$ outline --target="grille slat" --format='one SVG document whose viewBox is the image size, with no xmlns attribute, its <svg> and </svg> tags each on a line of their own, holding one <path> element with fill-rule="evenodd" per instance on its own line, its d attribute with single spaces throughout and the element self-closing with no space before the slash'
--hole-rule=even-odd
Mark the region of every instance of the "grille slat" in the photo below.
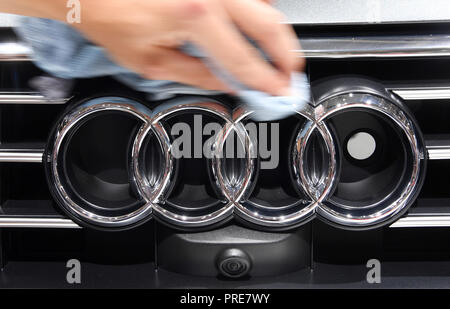
<svg viewBox="0 0 450 309">
<path fill-rule="evenodd" d="M 31 92 L 26 93 L 18 92 L 0 92 L 0 104 L 19 104 L 23 105 L 34 104 L 66 104 L 69 99 L 48 100 L 43 96 L 37 93 Z"/>
<path fill-rule="evenodd" d="M 4 218 L 0 217 L 0 227 L 5 228 L 55 228 L 74 229 L 81 228 L 79 226 L 69 219 L 57 218 L 22 218 L 18 217 L 14 218 Z"/>
<path fill-rule="evenodd" d="M 372 58 L 399 58 L 422 57 L 450 57 L 450 35 L 422 35 L 412 36 L 407 35 L 403 36 L 391 36 L 387 37 L 381 36 L 338 37 L 306 37 L 299 40 L 303 50 L 294 50 L 299 56 L 308 58 L 331 59 Z M 31 61 L 32 54 L 31 50 L 26 44 L 19 42 L 0 42 L 0 61 Z"/>
<path fill-rule="evenodd" d="M 349 62 L 354 67 L 358 66 L 359 59 L 367 59 L 368 62 L 382 60 L 384 66 L 389 59 L 396 62 L 404 61 L 412 58 L 427 57 L 427 61 L 438 61 L 444 57 L 450 57 L 450 36 L 445 34 L 428 35 L 424 34 L 416 35 L 391 35 L 387 36 L 371 35 L 364 36 L 358 34 L 358 36 L 325 36 L 315 37 L 306 35 L 300 40 L 303 50 L 298 52 L 300 57 L 302 52 L 305 57 L 316 63 L 328 61 L 330 63 L 337 61 Z M 445 85 L 433 86 L 427 81 L 421 80 L 411 86 L 413 81 L 409 80 L 400 87 L 387 88 L 407 103 L 412 102 L 434 100 L 450 100 L 450 86 Z M 56 101 L 49 101 L 37 93 L 26 91 L 27 87 L 21 88 L 23 91 L 10 91 L 11 87 L 5 91 L 0 88 L 0 103 L 9 108 L 15 105 L 26 111 L 26 105 L 46 105 L 50 108 L 58 108 L 47 105 L 56 104 L 65 104 L 70 99 L 64 99 Z M 422 206 L 419 211 L 410 212 L 390 227 L 435 227 L 450 226 L 450 214 L 427 213 L 426 206 Z M 0 227 L 21 227 L 76 228 L 80 227 L 67 218 L 47 218 L 43 216 L 32 218 L 18 216 L 5 219 L 0 214 Z M 31 50 L 24 44 L 9 36 L 7 41 L 0 39 L 0 62 L 6 65 L 16 62 L 20 65 L 32 66 L 30 61 L 32 57 Z M 16 147 L 9 145 L 0 145 L 0 161 L 7 164 L 22 163 L 42 163 L 43 149 L 38 147 Z M 444 140 L 436 139 L 426 139 L 429 160 L 450 160 L 450 144 Z M 23 136 L 10 132 L 5 132 L 4 137 L 14 136 L 14 142 Z M 394 78 L 389 81 L 385 80 L 387 85 L 397 80 Z M 406 78 L 415 79 L 414 78 L 405 73 Z M 17 111 L 18 115 L 24 111 Z M 343 67 L 335 66 L 339 69 Z M 445 134 L 450 132 L 441 132 Z"/>
<path fill-rule="evenodd" d="M 0 162 L 5 163 L 42 163 L 44 150 L 38 150 L 40 149 L 32 150 L 33 149 L 27 150 L 5 149 L 0 149 Z"/>
</svg>

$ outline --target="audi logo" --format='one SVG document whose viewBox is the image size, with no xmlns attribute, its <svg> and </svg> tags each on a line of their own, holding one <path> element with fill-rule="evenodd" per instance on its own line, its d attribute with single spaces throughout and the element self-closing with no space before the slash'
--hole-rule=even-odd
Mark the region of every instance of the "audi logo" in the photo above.
<svg viewBox="0 0 450 309">
<path fill-rule="evenodd" d="M 394 220 L 408 209 L 421 187 L 426 161 L 421 133 L 412 116 L 396 98 L 376 91 L 346 90 L 326 96 L 312 104 L 295 111 L 295 115 L 280 123 L 280 135 L 276 144 L 280 149 L 279 166 L 273 169 L 261 169 L 261 155 L 258 149 L 258 136 L 249 130 L 249 124 L 255 124 L 251 117 L 252 111 L 240 106 L 232 108 L 218 100 L 204 97 L 188 97 L 174 99 L 151 110 L 142 102 L 123 97 L 101 97 L 83 101 L 65 113 L 54 129 L 46 150 L 46 170 L 50 187 L 56 201 L 71 218 L 82 225 L 109 230 L 131 228 L 153 217 L 176 228 L 185 229 L 212 228 L 233 218 L 257 228 L 282 230 L 296 227 L 315 217 L 342 228 L 361 229 L 377 227 Z M 202 140 L 202 146 L 212 152 L 210 157 L 180 158 L 173 151 L 177 142 L 172 130 L 177 123 L 184 122 L 189 128 L 197 115 L 202 115 L 207 124 L 215 122 L 221 126 Z M 241 156 L 232 156 L 225 149 L 230 140 L 242 151 Z"/>
</svg>

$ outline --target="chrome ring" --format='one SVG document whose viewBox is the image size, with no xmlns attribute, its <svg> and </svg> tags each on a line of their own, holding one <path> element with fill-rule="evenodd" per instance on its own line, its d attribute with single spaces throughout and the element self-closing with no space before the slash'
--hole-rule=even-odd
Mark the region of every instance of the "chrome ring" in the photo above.
<svg viewBox="0 0 450 309">
<path fill-rule="evenodd" d="M 411 175 L 407 184 L 402 190 L 400 195 L 393 202 L 374 213 L 362 216 L 354 216 L 337 212 L 327 205 L 328 201 L 318 205 L 317 213 L 326 219 L 343 226 L 356 227 L 372 226 L 386 221 L 398 214 L 410 204 L 412 197 L 416 190 L 421 173 L 421 162 L 424 158 L 423 148 L 417 137 L 420 136 L 418 129 L 403 111 L 393 103 L 388 101 L 384 98 L 372 94 L 362 93 L 348 93 L 330 98 L 321 103 L 321 108 L 316 110 L 316 117 L 317 121 L 326 124 L 329 118 L 338 113 L 352 109 L 366 109 L 386 116 L 396 124 L 406 136 L 408 141 L 413 161 Z"/>
<path fill-rule="evenodd" d="M 158 124 L 153 125 L 148 121 L 143 127 L 141 127 L 137 134 L 133 144 L 132 151 L 131 170 L 134 171 L 134 183 L 139 193 L 149 204 L 158 203 L 168 188 L 172 174 L 174 165 L 170 149 L 170 139 L 165 130 Z M 145 175 L 144 177 L 145 172 L 140 161 L 141 157 L 140 152 L 142 148 L 145 138 L 149 136 L 149 134 L 153 134 L 157 139 L 159 145 L 162 150 L 164 161 L 162 171 L 152 185 Z"/>
<path fill-rule="evenodd" d="M 226 199 L 235 204 L 248 194 L 251 179 L 254 177 L 256 161 L 257 151 L 255 148 L 255 142 L 250 137 L 244 126 L 240 121 L 244 117 L 251 113 L 240 107 L 234 111 L 232 116 L 233 122 L 226 123 L 221 132 L 217 134 L 213 149 L 212 171 L 218 187 Z M 234 131 L 243 147 L 245 163 L 244 174 L 239 180 L 237 185 L 233 185 L 228 182 L 223 172 L 224 147 L 227 139 Z"/>
<path fill-rule="evenodd" d="M 103 97 L 90 100 L 77 107 L 64 117 L 56 129 L 53 147 L 50 153 L 50 163 L 51 175 L 54 182 L 55 191 L 58 196 L 64 203 L 68 210 L 73 213 L 83 221 L 106 227 L 122 227 L 136 223 L 151 215 L 152 209 L 152 204 L 145 204 L 138 209 L 125 215 L 115 216 L 112 217 L 99 215 L 93 212 L 88 211 L 74 201 L 66 190 L 61 180 L 58 163 L 58 159 L 60 155 L 62 146 L 66 137 L 79 122 L 94 114 L 101 113 L 107 111 L 117 111 L 130 114 L 142 121 L 144 126 L 150 119 L 151 112 L 144 106 L 128 99 L 117 97 Z"/>
<path fill-rule="evenodd" d="M 164 190 L 159 191 L 152 196 L 149 192 L 148 182 L 144 180 L 143 172 L 139 162 L 142 157 L 142 143 L 151 128 L 140 131 L 136 137 L 133 158 L 133 169 L 137 180 L 136 184 L 146 200 L 152 202 L 155 215 L 159 215 L 164 220 L 174 225 L 184 227 L 202 227 L 226 220 L 233 214 L 234 202 L 230 197 L 229 193 L 220 185 L 220 180 L 216 179 L 216 184 L 226 200 L 220 208 L 208 214 L 199 216 L 192 216 L 174 212 L 169 210 L 164 206 L 167 198 L 164 193 L 167 193 L 167 189 L 168 183 L 171 177 L 171 171 L 174 165 L 174 158 L 171 150 L 172 147 L 168 133 L 165 130 L 161 122 L 176 113 L 181 113 L 191 111 L 198 111 L 211 114 L 217 117 L 225 123 L 224 128 L 231 128 L 233 125 L 229 109 L 220 103 L 211 100 L 206 102 L 204 98 L 191 98 L 180 102 L 176 101 L 161 105 L 154 111 L 151 121 L 151 126 L 154 131 L 163 138 L 159 138 L 164 144 L 163 148 L 167 149 L 165 153 L 170 166 L 165 179 Z M 218 153 L 216 145 L 214 143 L 213 161 L 217 160 Z M 216 138 L 218 139 L 220 135 L 219 133 Z M 219 142 L 216 139 L 215 143 Z"/>
<path fill-rule="evenodd" d="M 236 214 L 246 220 L 255 224 L 268 227 L 285 228 L 300 224 L 313 216 L 318 203 L 316 199 L 309 195 L 309 191 L 303 192 L 311 199 L 305 204 L 301 204 L 294 206 L 295 208 L 292 212 L 281 214 L 270 214 L 261 212 L 255 207 L 249 206 L 245 200 L 240 200 L 235 204 Z M 305 124 L 313 122 L 314 116 L 314 108 L 308 104 L 295 111 L 295 113 L 306 120 Z M 233 117 L 239 122 L 244 121 L 251 117 L 252 111 L 244 111 L 246 112 L 241 112 L 239 116 Z M 295 175 L 299 177 L 299 182 L 301 182 L 297 167 L 294 163 L 291 167 Z M 308 139 L 300 138 L 301 134 L 300 132 L 296 139 L 296 148 L 301 139 L 301 142 Z M 333 150 L 335 145 L 331 144 L 328 149 Z M 334 164 L 334 160 L 330 159 L 330 164 Z M 331 139 L 326 139 L 326 143 L 331 142 Z M 330 177 L 330 182 L 333 181 L 334 177 Z M 293 158 L 294 162 L 298 158 Z M 326 192 L 331 191 L 328 188 Z M 323 194 L 324 198 L 327 194 Z M 251 191 L 246 194 L 249 195 Z M 332 169 L 333 172 L 336 169 Z M 332 184 L 328 185 L 331 187 Z"/>
<path fill-rule="evenodd" d="M 293 153 L 294 173 L 296 177 L 297 184 L 302 190 L 308 194 L 311 200 L 315 202 L 316 206 L 326 200 L 333 189 L 337 178 L 338 166 L 338 161 L 336 148 L 333 137 L 330 132 L 327 126 L 322 123 L 313 121 L 308 121 L 301 129 L 296 139 L 295 147 Z M 306 168 L 307 166 L 304 161 L 305 153 L 308 144 L 312 135 L 315 131 L 319 132 L 320 136 L 325 143 L 325 153 L 328 158 L 328 167 L 321 176 L 317 183 L 314 183 L 309 176 L 310 176 Z"/>
<path fill-rule="evenodd" d="M 248 222 L 272 228 L 288 228 L 302 223 L 316 215 L 340 226 L 357 228 L 374 226 L 389 220 L 409 206 L 419 185 L 425 159 L 423 143 L 419 129 L 404 111 L 393 102 L 376 94 L 366 93 L 340 93 L 319 103 L 316 107 L 308 105 L 296 111 L 296 116 L 305 120 L 295 138 L 294 147 L 289 154 L 292 161 L 288 167 L 292 170 L 295 185 L 305 198 L 299 199 L 299 203 L 289 205 L 289 211 L 279 212 L 273 209 L 259 211 L 258 207 L 247 203 L 252 192 L 258 168 L 258 153 L 254 141 L 244 125 L 254 112 L 241 107 L 233 111 L 219 102 L 203 98 L 191 98 L 171 101 L 158 107 L 152 112 L 143 105 L 125 98 L 111 97 L 93 99 L 80 105 L 64 117 L 55 131 L 53 144 L 49 156 L 50 170 L 56 193 L 67 209 L 82 221 L 105 227 L 124 227 L 142 221 L 153 213 L 172 225 L 185 228 L 209 226 L 226 220 L 235 214 Z M 103 216 L 87 210 L 77 203 L 64 188 L 64 183 L 61 178 L 58 162 L 65 139 L 69 135 L 79 122 L 96 113 L 101 113 L 106 111 L 118 111 L 130 114 L 142 121 L 131 148 L 130 168 L 132 175 L 130 183 L 137 191 L 144 205 L 131 213 L 113 217 Z M 339 147 L 335 133 L 329 122 L 334 115 L 351 109 L 362 110 L 369 110 L 391 120 L 406 137 L 403 142 L 408 145 L 408 160 L 413 162 L 407 183 L 392 203 L 376 206 L 381 209 L 368 215 L 354 216 L 339 211 L 339 205 L 332 205 L 332 197 L 340 176 L 341 165 Z M 163 122 L 176 114 L 196 111 L 212 115 L 221 120 L 221 130 L 215 137 L 212 147 L 212 156 L 209 162 L 214 187 L 220 196 L 222 204 L 214 204 L 214 209 L 205 214 L 195 215 L 174 211 L 165 205 L 169 197 L 176 167 L 176 160 L 172 153 L 172 142 Z M 244 151 L 243 166 L 237 178 L 231 182 L 226 175 L 224 149 L 227 139 L 235 133 Z M 156 178 L 149 180 L 143 162 L 145 158 L 144 144 L 148 138 L 156 138 L 157 146 L 161 151 L 162 162 Z M 314 138 L 319 138 L 326 165 L 320 172 L 319 178 L 313 179 L 308 168 L 308 147 Z"/>
</svg>

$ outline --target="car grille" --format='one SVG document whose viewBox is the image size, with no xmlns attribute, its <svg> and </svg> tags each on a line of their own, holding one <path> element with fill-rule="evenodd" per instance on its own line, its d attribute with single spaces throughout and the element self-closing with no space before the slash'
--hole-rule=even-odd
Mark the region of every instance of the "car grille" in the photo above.
<svg viewBox="0 0 450 309">
<path fill-rule="evenodd" d="M 307 72 L 311 82 L 313 95 L 309 112 L 299 113 L 279 123 L 280 162 L 276 169 L 261 169 L 261 157 L 234 159 L 213 158 L 175 159 L 167 156 L 173 138 L 167 134 L 178 120 L 191 126 L 195 116 L 201 115 L 205 123 L 216 121 L 225 129 L 238 118 L 242 126 L 253 122 L 234 99 L 221 95 L 210 97 L 183 96 L 164 101 L 149 102 L 144 94 L 135 92 L 107 77 L 78 81 L 70 98 L 50 101 L 29 89 L 28 80 L 43 73 L 31 63 L 31 51 L 15 37 L 11 29 L 0 28 L 0 228 L 46 228 L 118 230 L 133 229 L 153 217 L 164 233 L 187 232 L 175 241 L 190 239 L 190 232 L 217 234 L 223 226 L 244 226 L 256 231 L 294 233 L 300 228 L 306 229 L 314 218 L 321 219 L 315 234 L 332 235 L 336 226 L 345 237 L 360 239 L 357 235 L 394 234 L 425 227 L 436 228 L 450 227 L 450 194 L 448 176 L 450 169 L 450 73 L 450 40 L 446 32 L 447 24 L 418 25 L 296 26 L 303 48 L 303 55 L 308 59 Z M 247 153 L 254 151 L 244 129 L 233 127 Z M 333 251 L 330 241 L 316 242 L 318 255 Z M 159 242 L 163 256 L 170 255 L 170 246 Z M 157 109 L 162 117 L 154 123 L 154 113 L 144 109 Z M 169 264 L 180 269 L 181 262 L 172 256 Z M 302 256 L 302 265 L 308 264 L 308 257 Z M 215 142 L 222 146 L 227 137 Z"/>
<path fill-rule="evenodd" d="M 392 227 L 446 225 L 445 197 L 439 192 L 435 178 L 441 180 L 445 174 L 445 163 L 450 155 L 446 138 L 449 133 L 446 123 L 446 101 L 450 99 L 450 87 L 446 85 L 446 71 L 440 69 L 447 65 L 448 44 L 444 34 L 439 33 L 437 25 L 427 31 L 437 31 L 436 35 L 415 34 L 400 34 L 404 28 L 394 29 L 380 36 L 381 29 L 371 26 L 352 27 L 352 33 L 361 34 L 350 38 L 346 36 L 347 27 L 311 31 L 306 27 L 300 27 L 296 29 L 302 39 L 305 54 L 309 61 L 310 78 L 312 82 L 315 104 L 322 104 L 320 96 L 329 95 L 333 88 L 348 87 L 347 94 L 372 94 L 377 91 L 384 91 L 383 95 L 393 96 L 387 100 L 398 101 L 410 112 L 411 123 L 417 124 L 414 134 L 419 144 L 425 142 L 428 152 L 417 149 L 421 161 L 428 159 L 429 169 L 425 176 L 425 184 L 409 212 L 399 220 L 393 223 Z M 0 94 L 2 106 L 2 142 L 0 158 L 6 170 L 23 170 L 25 165 L 36 172 L 27 176 L 31 189 L 29 198 L 25 195 L 19 199 L 4 193 L 4 200 L 13 213 L 5 211 L 1 219 L 2 225 L 21 226 L 78 227 L 58 211 L 46 188 L 33 195 L 34 187 L 43 184 L 42 162 L 51 129 L 58 122 L 56 117 L 83 99 L 93 95 L 100 96 L 92 89 L 77 88 L 75 98 L 48 102 L 44 97 L 30 91 L 27 83 L 30 78 L 41 73 L 28 61 L 31 55 L 25 44 L 17 41 L 11 31 L 4 29 L 2 33 L 2 41 L 0 45 L 0 56 L 2 67 L 2 88 Z M 265 226 L 286 227 L 290 224 L 269 224 L 270 218 L 289 216 L 290 212 L 283 213 L 280 209 L 295 202 L 295 198 L 288 194 L 284 197 L 292 199 L 286 203 L 261 199 L 254 194 L 236 210 L 242 212 L 246 220 Z M 173 217 L 170 221 L 177 225 L 177 217 L 206 217 L 219 210 L 220 216 L 205 223 L 178 224 L 182 226 L 208 225 L 225 219 L 232 210 L 211 205 L 222 202 L 223 197 L 204 196 L 204 204 L 213 207 L 205 212 L 195 213 L 195 202 L 185 202 L 192 205 L 187 212 L 185 207 L 166 199 L 172 210 L 179 209 L 169 216 L 166 208 L 159 212 L 163 218 Z M 35 203 L 38 199 L 44 215 L 31 218 L 25 212 L 21 218 L 15 211 L 28 203 Z M 273 212 L 269 212 L 264 220 L 250 214 L 267 207 L 258 203 L 276 205 Z M 283 130 L 291 130 L 304 120 L 282 121 Z M 344 141 L 340 140 L 339 151 L 346 164 L 351 165 L 345 148 Z M 97 80 L 104 93 L 109 92 L 107 80 Z M 339 124 L 332 130 L 357 131 L 365 128 L 341 128 Z M 236 104 L 225 97 L 219 104 L 226 104 L 230 109 Z M 345 122 L 346 116 L 341 115 L 328 122 Z M 359 111 L 353 117 L 364 119 L 364 111 Z M 254 182 L 264 183 L 265 172 L 261 171 L 261 179 Z M 371 170 L 370 164 L 357 167 L 363 170 Z M 283 147 L 292 147 L 293 140 L 289 140 Z M 285 192 L 292 189 L 293 184 L 286 184 Z M 54 215 L 45 217 L 54 208 Z M 220 107 L 213 107 L 212 112 L 219 111 Z M 207 175 L 203 182 L 211 182 Z M 323 85 L 323 79 L 332 80 Z M 425 134 L 423 142 L 420 130 Z M 328 212 L 336 214 L 336 208 Z M 298 212 L 303 206 L 296 205 Z M 401 151 L 393 148 L 386 151 Z M 349 136 L 338 136 L 343 140 Z M 294 165 L 290 170 L 297 171 Z M 352 116 L 346 117 L 351 122 Z M 250 172 L 246 177 L 253 177 Z M 128 94 L 130 90 L 122 90 Z M 323 151 L 324 145 L 319 146 Z"/>
</svg>

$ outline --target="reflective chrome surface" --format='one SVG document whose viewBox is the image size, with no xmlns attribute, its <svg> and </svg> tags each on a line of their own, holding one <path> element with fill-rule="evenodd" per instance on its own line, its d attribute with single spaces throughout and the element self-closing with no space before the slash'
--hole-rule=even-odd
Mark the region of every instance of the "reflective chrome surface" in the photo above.
<svg viewBox="0 0 450 309">
<path fill-rule="evenodd" d="M 0 13 L 0 28 L 5 27 L 14 27 L 18 26 L 18 23 L 17 16 L 12 14 Z"/>
<path fill-rule="evenodd" d="M 46 99 L 45 97 L 39 94 L 30 92 L 26 93 L 0 92 L 0 104 L 65 104 L 70 98 L 65 99 L 51 100 Z"/>
<path fill-rule="evenodd" d="M 391 225 L 389 226 L 392 228 L 404 228 L 427 227 L 450 227 L 450 214 L 440 214 L 438 215 L 409 215 L 405 217 L 401 218 Z"/>
<path fill-rule="evenodd" d="M 390 90 L 401 98 L 405 100 L 431 100 L 446 99 L 450 99 L 450 87 L 416 87 L 412 88 L 402 88 L 392 89 Z"/>
<path fill-rule="evenodd" d="M 255 224 L 268 227 L 285 228 L 299 224 L 312 217 L 317 204 L 315 198 L 310 197 L 310 200 L 305 200 L 303 204 L 301 201 L 293 205 L 289 205 L 278 208 L 272 208 L 259 205 L 246 200 L 245 196 L 239 201 L 235 205 L 236 214 L 246 220 Z M 313 116 L 313 108 L 309 105 L 304 105 L 301 110 L 295 110 L 295 112 L 299 118 L 299 121 L 310 121 Z M 244 122 L 250 118 L 252 113 L 253 112 L 247 111 L 240 117 L 236 117 L 235 120 Z M 296 140 L 296 143 L 300 143 L 306 139 L 300 133 Z M 300 174 L 297 174 L 298 169 L 295 163 L 291 168 L 300 180 Z M 297 162 L 298 157 L 293 158 L 293 162 Z M 297 148 L 295 144 L 293 148 Z M 287 174 L 285 177 L 289 177 Z"/>
<path fill-rule="evenodd" d="M 333 59 L 348 58 L 381 58 L 426 57 L 450 56 L 450 35 L 420 35 L 408 36 L 378 36 L 356 37 L 330 37 L 308 38 L 300 39 L 302 50 L 297 52 L 303 52 L 306 58 L 329 58 Z"/>
<path fill-rule="evenodd" d="M 184 227 L 199 227 L 213 224 L 226 219 L 232 214 L 234 205 L 232 199 L 226 202 L 220 207 L 205 215 L 199 216 L 194 216 L 187 214 L 178 213 L 168 210 L 165 206 L 165 198 L 164 193 L 167 189 L 171 180 L 174 159 L 171 149 L 172 146 L 168 134 L 161 123 L 165 119 L 176 113 L 195 112 L 195 111 L 207 113 L 217 116 L 228 125 L 232 124 L 230 111 L 224 106 L 217 102 L 196 98 L 183 100 L 183 102 L 171 101 L 156 108 L 150 121 L 151 126 L 139 132 L 136 138 L 133 148 L 133 169 L 136 179 L 136 184 L 139 191 L 148 202 L 152 202 L 154 212 L 172 224 Z M 143 167 L 141 167 L 142 147 L 142 142 L 149 133 L 151 129 L 159 136 L 163 146 L 165 156 L 166 166 L 163 179 L 157 186 L 150 186 L 149 182 L 144 175 Z M 224 192 L 225 197 L 230 197 Z M 220 188 L 226 190 L 225 186 Z M 217 184 L 221 184 L 219 180 Z"/>
<path fill-rule="evenodd" d="M 74 229 L 82 228 L 69 219 L 55 218 L 31 218 L 9 217 L 7 218 L 0 218 L 0 227 L 5 228 L 53 228 Z"/>
<path fill-rule="evenodd" d="M 294 169 L 294 173 L 296 177 L 297 183 L 310 197 L 314 201 L 318 204 L 328 197 L 333 187 L 336 180 L 338 168 L 337 165 L 337 155 L 335 143 L 329 129 L 324 124 L 313 119 L 308 121 L 302 128 L 297 136 L 293 155 Z M 328 167 L 326 172 L 316 179 L 312 179 L 314 176 L 309 174 L 307 168 L 307 163 L 304 159 L 307 147 L 311 137 L 315 131 L 318 131 L 325 144 L 325 149 L 328 160 Z"/>
<path fill-rule="evenodd" d="M 305 121 L 296 138 L 292 153 L 293 171 L 297 185 L 310 200 L 307 204 L 301 203 L 283 213 L 276 209 L 261 211 L 257 207 L 246 201 L 257 164 L 257 151 L 243 123 L 251 116 L 251 112 L 239 107 L 234 111 L 215 101 L 202 98 L 176 99 L 159 106 L 151 113 L 139 103 L 131 104 L 112 98 L 97 99 L 96 103 L 84 104 L 77 108 L 66 116 L 58 128 L 54 148 L 51 159 L 53 175 L 58 192 L 71 209 L 86 220 L 96 222 L 103 225 L 119 225 L 133 222 L 153 212 L 171 224 L 183 227 L 203 227 L 224 221 L 234 213 L 257 225 L 287 228 L 312 217 L 315 213 L 339 225 L 354 227 L 366 227 L 381 223 L 391 218 L 408 206 L 417 186 L 421 172 L 421 162 L 425 157 L 420 143 L 417 139 L 420 135 L 406 114 L 393 103 L 375 95 L 366 93 L 346 93 L 329 98 L 315 107 L 307 105 L 304 110 L 295 111 Z M 146 201 L 146 205 L 132 214 L 114 218 L 101 216 L 88 212 L 74 202 L 66 192 L 59 178 L 58 163 L 59 150 L 65 137 L 79 121 L 92 114 L 108 110 L 114 110 L 129 113 L 142 120 L 143 123 L 134 140 L 131 157 L 131 169 L 134 176 L 132 184 Z M 335 211 L 328 200 L 339 177 L 337 142 L 328 127 L 327 122 L 334 115 L 351 109 L 366 109 L 383 115 L 393 121 L 406 135 L 413 160 L 411 178 L 407 179 L 398 198 L 386 205 L 382 203 L 377 212 L 354 216 Z M 197 112 L 213 115 L 222 121 L 222 131 L 215 136 L 212 159 L 209 163 L 215 180 L 214 184 L 223 197 L 224 203 L 212 208 L 205 214 L 198 216 L 171 208 L 166 205 L 166 193 L 173 180 L 175 161 L 172 152 L 172 142 L 163 122 L 174 115 Z M 237 135 L 238 141 L 244 148 L 245 162 L 243 171 L 233 183 L 224 175 L 224 146 L 228 136 L 233 133 Z M 317 131 L 323 142 L 327 160 L 326 168 L 321 175 L 311 175 L 304 157 L 312 135 Z M 144 141 L 149 135 L 157 139 L 164 157 L 156 179 L 149 180 L 144 169 L 143 148 Z"/>
<path fill-rule="evenodd" d="M 69 219 L 55 218 L 35 218 L 13 217 L 7 218 L 0 218 L 0 227 L 5 228 L 47 228 L 80 229 L 81 227 Z M 401 218 L 389 226 L 391 228 L 401 228 L 442 227 L 450 227 L 450 214 L 444 214 L 440 215 L 411 215 Z"/>
<path fill-rule="evenodd" d="M 320 37 L 314 38 L 310 37 L 300 38 L 302 50 L 294 50 L 300 57 L 313 58 L 333 59 L 356 58 L 397 58 L 420 57 L 446 57 L 450 56 L 450 35 L 445 35 L 382 36 L 338 37 Z M 22 43 L 12 42 L 7 43 L 0 43 L 0 61 L 27 61 L 31 60 L 32 52 L 27 46 Z"/>
<path fill-rule="evenodd" d="M 38 149 L 34 150 L 32 149 L 28 150 L 16 149 L 0 149 L 0 162 L 19 163 L 42 163 L 44 150 L 40 150 Z"/>
<path fill-rule="evenodd" d="M 0 42 L 0 62 L 3 61 L 30 61 L 31 59 L 32 52 L 30 48 L 23 43 L 19 42 Z"/>
<path fill-rule="evenodd" d="M 251 180 L 254 176 L 257 162 L 257 151 L 255 147 L 256 141 L 252 141 L 250 136 L 243 124 L 250 117 L 252 112 L 241 108 L 232 111 L 228 108 L 216 102 L 198 98 L 171 101 L 156 108 L 152 116 L 151 125 L 139 132 L 136 138 L 133 148 L 133 168 L 138 189 L 148 202 L 152 202 L 154 213 L 170 223 L 181 227 L 201 227 L 223 221 L 234 213 L 246 220 L 258 225 L 284 228 L 294 225 L 311 216 L 317 206 L 317 199 L 322 200 L 330 192 L 336 171 L 334 160 L 334 148 L 329 131 L 320 124 L 319 127 L 327 144 L 327 150 L 331 151 L 330 162 L 330 169 L 324 177 L 325 185 L 320 185 L 321 193 L 315 194 L 310 203 L 296 206 L 289 210 L 288 214 L 282 214 L 275 209 L 269 215 L 248 203 L 246 199 L 250 193 Z M 141 163 L 142 159 L 142 147 L 143 141 L 148 134 L 154 132 L 160 136 L 160 140 L 164 142 L 163 148 L 168 150 L 172 147 L 168 135 L 161 122 L 174 114 L 195 113 L 196 111 L 208 114 L 213 114 L 223 121 L 222 131 L 217 134 L 213 147 L 212 170 L 215 180 L 214 184 L 222 195 L 225 201 L 222 207 L 216 208 L 207 214 L 200 216 L 193 216 L 188 213 L 175 212 L 166 207 L 164 193 L 171 180 L 172 168 L 167 169 L 164 180 L 157 186 L 151 186 L 147 180 Z M 227 178 L 224 171 L 225 160 L 224 149 L 225 143 L 230 134 L 236 134 L 239 143 L 243 146 L 245 163 L 242 174 L 231 183 Z M 314 118 L 314 109 L 308 105 L 304 109 L 296 111 L 300 117 L 305 117 L 308 122 Z M 165 152 L 170 167 L 174 166 L 171 150 Z M 309 137 L 299 136 L 296 143 L 306 143 Z M 299 174 L 298 179 L 299 183 L 306 177 Z M 301 161 L 298 156 L 294 160 Z"/>
<path fill-rule="evenodd" d="M 418 129 L 403 111 L 394 104 L 380 97 L 371 94 L 357 93 L 350 93 L 348 94 L 340 95 L 327 99 L 319 105 L 317 109 L 316 120 L 320 122 L 325 121 L 335 114 L 352 109 L 366 109 L 381 114 L 390 119 L 398 126 L 407 137 L 409 144 L 409 150 L 412 154 L 413 162 L 412 166 L 407 167 L 411 170 L 411 177 L 405 180 L 405 184 L 398 184 L 401 188 L 401 192 L 397 198 L 388 205 L 383 199 L 378 206 L 365 214 L 356 216 L 348 212 L 344 213 L 339 212 L 332 202 L 326 201 L 318 205 L 317 213 L 328 220 L 341 225 L 353 227 L 369 226 L 378 224 L 390 219 L 410 205 L 412 201 L 412 196 L 416 193 L 420 176 L 423 172 L 421 169 L 421 161 L 425 159 L 421 143 L 418 139 L 420 135 Z"/>
<path fill-rule="evenodd" d="M 242 122 L 247 117 L 252 113 L 241 107 L 231 112 L 231 117 L 223 127 L 221 132 L 217 136 L 213 148 L 212 170 L 217 184 L 225 198 L 232 203 L 235 207 L 239 208 L 241 200 L 246 198 L 249 193 L 248 191 L 251 186 L 251 181 L 256 171 L 257 159 L 257 148 L 256 150 L 257 141 L 252 140 Z M 242 175 L 237 175 L 233 181 L 225 177 L 226 159 L 226 155 L 224 151 L 227 139 L 232 134 L 236 134 L 239 142 L 243 149 L 245 164 L 243 169 L 244 171 Z"/>
<path fill-rule="evenodd" d="M 87 222 L 91 222 L 103 226 L 125 226 L 137 222 L 150 215 L 152 211 L 152 204 L 148 203 L 131 213 L 124 215 L 114 217 L 102 216 L 86 210 L 82 205 L 77 204 L 67 192 L 61 180 L 60 170 L 58 164 L 59 155 L 62 151 L 61 147 L 65 139 L 80 121 L 91 115 L 108 111 L 117 111 L 129 114 L 141 120 L 144 124 L 148 123 L 151 112 L 143 105 L 136 103 L 130 103 L 130 100 L 116 97 L 105 97 L 91 100 L 77 107 L 67 115 L 64 118 L 59 124 L 56 131 L 53 147 L 49 158 L 51 165 L 51 173 L 53 177 L 54 187 L 59 196 L 70 210 Z"/>
<path fill-rule="evenodd" d="M 450 160 L 450 146 L 427 146 L 428 158 L 430 160 Z"/>
</svg>

